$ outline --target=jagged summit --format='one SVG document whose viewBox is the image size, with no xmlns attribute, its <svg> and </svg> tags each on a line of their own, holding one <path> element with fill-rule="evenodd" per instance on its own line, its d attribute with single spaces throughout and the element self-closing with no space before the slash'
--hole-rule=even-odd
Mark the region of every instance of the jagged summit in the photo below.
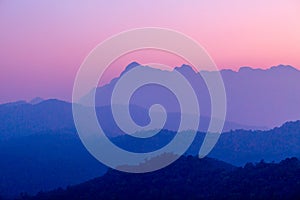
<svg viewBox="0 0 300 200">
<path fill-rule="evenodd" d="M 288 71 L 300 71 L 294 67 L 290 65 L 286 65 L 280 64 L 280 65 L 269 67 L 271 68 L 265 69 L 257 68 L 253 68 L 249 66 L 244 66 L 239 68 L 238 72 L 247 72 L 262 71 L 260 72 L 265 71 L 279 71 L 277 70 L 283 71 L 281 70 Z"/>
<path fill-rule="evenodd" d="M 286 70 L 299 71 L 299 70 L 290 65 L 286 65 L 280 64 L 281 65 L 273 66 L 269 69 L 272 70 Z"/>
<path fill-rule="evenodd" d="M 134 68 L 138 66 L 142 66 L 137 62 L 134 61 L 132 62 L 128 65 L 127 66 L 125 70 L 126 71 Z"/>
<path fill-rule="evenodd" d="M 176 70 L 180 72 L 186 72 L 184 73 L 193 72 L 195 73 L 195 71 L 190 65 L 184 64 L 179 67 L 175 67 L 174 70 Z"/>
</svg>

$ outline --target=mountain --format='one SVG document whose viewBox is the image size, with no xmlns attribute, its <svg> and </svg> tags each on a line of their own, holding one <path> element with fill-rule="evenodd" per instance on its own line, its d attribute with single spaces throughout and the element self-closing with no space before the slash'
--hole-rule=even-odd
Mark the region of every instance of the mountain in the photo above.
<svg viewBox="0 0 300 200">
<path fill-rule="evenodd" d="M 90 155 L 83 145 L 75 133 L 68 130 L 58 130 L 54 131 L 48 130 L 48 131 L 37 133 L 33 135 L 0 141 L 0 196 L 11 198 L 23 192 L 34 194 L 42 190 L 49 190 L 58 187 L 66 187 L 67 185 L 79 183 L 102 175 L 106 172 L 107 168 Z"/>
<path fill-rule="evenodd" d="M 300 71 L 288 65 L 278 65 L 265 70 L 259 69 L 253 69 L 249 67 L 241 67 L 238 71 L 226 70 L 221 70 L 220 73 L 223 79 L 227 98 L 227 112 L 226 121 L 242 125 L 245 127 L 257 127 L 267 129 L 280 125 L 287 121 L 291 121 L 300 119 L 300 92 Z M 205 118 L 210 117 L 210 97 L 204 81 L 190 66 L 184 65 L 180 67 L 176 67 L 173 71 L 167 71 L 144 66 L 139 66 L 138 63 L 130 63 L 120 76 L 114 79 L 109 84 L 96 88 L 96 106 L 105 106 L 110 105 L 111 94 L 116 84 L 121 77 L 132 69 L 138 67 L 142 68 L 146 73 L 159 74 L 163 74 L 166 78 L 171 76 L 176 71 L 181 73 L 191 84 L 197 96 L 201 110 L 201 115 Z M 148 108 L 151 103 L 158 102 L 166 107 L 168 112 L 179 112 L 178 103 L 173 94 L 165 88 L 158 85 L 153 84 L 141 87 L 133 96 L 131 100 L 131 104 L 141 107 Z M 211 77 L 217 72 L 211 71 L 202 71 L 203 76 Z M 91 93 L 81 99 L 81 103 L 88 105 L 87 98 Z"/>
<path fill-rule="evenodd" d="M 300 108 L 299 104 L 300 100 L 299 88 L 300 82 L 300 74 L 298 70 L 290 66 L 278 65 L 267 70 L 253 69 L 249 67 L 243 67 L 237 72 L 230 70 L 221 70 L 221 74 L 223 78 L 227 96 L 227 114 L 224 128 L 224 132 L 237 129 L 258 130 L 266 130 L 282 124 L 287 121 L 297 120 L 300 119 Z M 15 136 L 28 133 L 66 128 L 75 130 L 73 121 L 71 104 L 66 102 L 53 99 L 47 100 L 37 98 L 30 102 L 21 101 L 0 105 L 0 126 L 1 138 Z M 162 87 L 155 85 L 148 85 L 139 89 L 132 99 L 131 106 L 132 117 L 141 125 L 149 123 L 148 109 L 151 104 L 156 103 L 160 103 L 167 109 L 169 116 L 169 120 L 163 129 L 177 130 L 180 114 L 177 100 L 169 91 Z M 210 101 L 208 91 L 202 78 L 187 65 L 173 69 L 178 71 L 186 77 L 192 85 L 198 97 L 201 113 L 199 131 L 206 131 L 210 120 Z M 121 131 L 117 128 L 110 109 L 110 99 L 113 88 L 120 77 L 114 79 L 108 84 L 96 89 L 96 103 L 99 117 L 111 136 L 119 135 Z M 155 71 L 155 73 L 164 73 L 165 76 L 170 76 L 173 72 L 156 69 L 144 66 L 143 69 L 147 71 Z M 122 72 L 121 76 L 136 67 L 141 67 L 136 63 L 132 63 Z M 215 72 L 202 71 L 205 76 L 209 76 Z M 192 115 L 183 113 L 184 117 L 193 119 Z"/>
<path fill-rule="evenodd" d="M 76 132 L 72 112 L 72 104 L 68 102 L 62 101 L 55 99 L 50 99 L 34 104 L 28 103 L 24 101 L 20 102 L 0 105 L 0 140 L 15 137 L 21 137 L 45 131 L 52 130 L 52 131 L 66 129 Z M 122 130 L 117 126 L 113 117 L 110 106 L 102 106 L 96 108 L 97 115 L 101 125 L 110 137 L 121 135 L 123 134 Z M 148 114 L 148 110 L 142 107 L 134 105 L 130 105 L 130 109 L 134 120 L 141 125 L 146 125 L 150 119 Z M 179 113 L 167 113 L 169 114 L 167 122 L 164 129 L 177 130 L 180 118 Z M 253 127 L 245 126 L 233 122 L 227 121 L 225 124 L 224 131 L 228 131 L 232 129 L 259 129 L 259 127 Z M 209 123 L 209 118 L 202 116 L 199 130 L 203 131 L 206 130 Z M 193 119 L 188 115 L 186 117 Z"/>
<path fill-rule="evenodd" d="M 270 162 L 274 161 L 278 162 L 287 157 L 296 157 L 300 158 L 300 121 L 286 123 L 279 127 L 265 131 L 237 130 L 222 133 L 217 143 L 208 156 L 214 158 L 230 163 L 237 166 L 241 166 L 248 162 L 257 162 L 262 159 Z M 136 138 L 126 135 L 112 138 L 112 142 L 126 150 L 139 153 L 153 151 L 163 147 L 173 139 L 176 133 L 171 131 L 164 130 L 158 134 L 146 140 L 144 139 Z M 186 155 L 197 155 L 206 133 L 198 132 L 193 142 L 188 150 L 187 149 Z"/>
<path fill-rule="evenodd" d="M 83 146 L 77 135 L 73 120 L 71 103 L 54 99 L 44 100 L 38 99 L 32 102 L 21 101 L 0 105 L 0 161 L 0 195 L 13 197 L 22 192 L 33 194 L 41 190 L 48 190 L 69 185 L 77 184 L 102 175 L 106 172 L 107 168 L 92 157 Z M 237 72 L 226 70 L 221 71 L 227 92 L 228 102 L 228 113 L 224 131 L 215 147 L 209 156 L 240 167 L 249 161 L 254 162 L 264 159 L 269 162 L 273 161 L 277 162 L 287 157 L 300 157 L 300 121 L 286 123 L 279 127 L 266 130 L 255 130 L 261 127 L 270 126 L 289 119 L 300 119 L 297 89 L 299 85 L 299 71 L 289 66 L 278 66 L 267 70 L 256 70 L 246 67 L 242 68 Z M 132 118 L 140 125 L 145 125 L 149 122 L 148 107 L 153 102 L 160 103 L 166 107 L 168 112 L 168 120 L 164 128 L 159 135 L 146 139 L 137 139 L 124 134 L 116 125 L 109 105 L 105 105 L 118 78 L 116 78 L 109 84 L 97 89 L 96 103 L 97 102 L 96 112 L 102 126 L 112 141 L 119 146 L 128 150 L 136 152 L 145 152 L 162 147 L 174 137 L 180 118 L 178 110 L 178 103 L 166 89 L 153 85 L 144 87 L 134 95 L 130 107 Z M 189 77 L 190 83 L 195 83 L 194 88 L 198 95 L 202 113 L 199 131 L 192 145 L 185 155 L 197 155 L 205 134 L 200 132 L 206 128 L 209 122 L 209 102 L 205 92 L 205 88 L 198 76 L 189 66 L 185 65 L 174 69 Z M 167 77 L 172 72 L 144 67 L 145 70 L 156 70 L 156 73 L 165 73 Z M 138 65 L 134 64 L 125 69 L 124 74 Z M 185 113 L 183 117 L 194 117 Z M 209 76 L 212 72 L 203 72 Z M 81 105 L 83 109 L 89 109 Z M 154 96 L 152 91 L 156 91 Z"/>
<path fill-rule="evenodd" d="M 12 102 L 1 104 L 1 106 L 6 107 L 15 106 L 25 104 L 27 104 L 27 102 L 23 100 L 19 100 L 19 101 Z"/>
<path fill-rule="evenodd" d="M 103 176 L 78 185 L 68 187 L 67 189 L 58 189 L 48 192 L 42 192 L 33 197 L 23 195 L 22 199 L 43 200 L 50 199 L 54 200 L 63 199 L 166 199 L 271 199 L 296 199 L 300 197 L 300 161 L 295 158 L 286 159 L 277 164 L 273 163 L 266 163 L 262 161 L 256 164 L 249 163 L 242 168 L 237 168 L 231 165 L 209 158 L 201 159 L 191 157 L 183 157 L 164 169 L 155 172 L 143 174 L 131 174 L 110 170 Z"/>
<path fill-rule="evenodd" d="M 28 132 L 23 136 L 16 137 L 0 140 L 0 178 L 0 196 L 10 197 L 14 197 L 22 192 L 26 192 L 30 194 L 34 194 L 41 190 L 45 191 L 60 187 L 77 184 L 102 175 L 107 171 L 107 167 L 100 163 L 88 153 L 74 130 L 64 128 L 57 130 L 51 130 L 39 132 Z M 238 166 L 244 165 L 248 162 L 258 162 L 263 159 L 269 162 L 275 161 L 278 162 L 287 157 L 296 157 L 300 158 L 300 121 L 289 122 L 279 127 L 266 131 L 253 131 L 239 130 L 222 133 L 217 144 L 208 156 Z M 121 148 L 134 152 L 146 152 L 155 150 L 163 147 L 174 138 L 176 132 L 163 130 L 159 134 L 147 139 L 136 138 L 126 135 L 111 137 L 110 140 Z M 199 132 L 185 155 L 197 155 L 205 134 Z"/>
<path fill-rule="evenodd" d="M 222 134 L 217 144 L 208 156 L 214 157 L 233 164 L 240 166 L 248 162 L 257 162 L 259 159 L 263 159 L 269 162 L 275 161 L 278 162 L 283 159 L 287 157 L 295 157 L 300 158 L 300 121 L 293 122 L 288 122 L 279 127 L 274 128 L 266 131 L 254 131 L 238 130 L 232 131 Z"/>
<path fill-rule="evenodd" d="M 0 105 L 0 140 L 7 138 L 17 137 L 21 137 L 44 131 L 54 130 L 67 129 L 75 130 L 72 113 L 72 107 L 70 103 L 65 102 L 54 99 L 49 99 L 33 105 L 25 102 L 21 104 L 8 104 Z"/>
<path fill-rule="evenodd" d="M 300 96 L 298 92 L 300 88 L 300 71 L 288 65 L 279 65 L 266 70 L 254 69 L 247 67 L 240 68 L 239 72 L 235 72 L 226 70 L 221 72 L 224 81 L 227 94 L 228 107 L 227 112 L 227 119 L 243 124 L 259 126 L 265 126 L 269 128 L 272 128 L 280 125 L 287 121 L 294 121 L 300 119 L 300 106 L 299 104 Z"/>
</svg>

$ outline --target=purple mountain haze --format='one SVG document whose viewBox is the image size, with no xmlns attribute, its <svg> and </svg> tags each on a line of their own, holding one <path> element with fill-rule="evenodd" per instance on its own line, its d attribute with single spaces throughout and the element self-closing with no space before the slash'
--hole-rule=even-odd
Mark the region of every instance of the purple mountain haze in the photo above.
<svg viewBox="0 0 300 200">
<path fill-rule="evenodd" d="M 279 65 L 266 70 L 257 69 L 253 69 L 249 67 L 243 67 L 237 72 L 230 70 L 221 70 L 227 97 L 227 114 L 226 121 L 230 121 L 250 127 L 271 128 L 278 126 L 287 121 L 296 120 L 300 119 L 300 71 L 288 65 Z M 145 66 L 141 66 L 135 62 L 128 65 L 126 69 L 121 74 L 121 76 L 130 70 L 135 67 L 143 67 L 144 70 L 156 73 L 163 73 L 168 77 L 176 70 L 186 77 L 192 86 L 197 95 L 201 111 L 201 116 L 210 117 L 210 97 L 204 81 L 190 66 L 184 65 L 180 67 L 176 67 L 173 71 L 165 71 Z M 172 93 L 165 88 L 158 85 L 146 85 L 137 90 L 134 94 L 130 103 L 137 106 L 142 107 L 147 109 L 152 104 L 157 102 L 168 107 L 167 112 L 175 113 L 180 112 L 177 101 Z M 111 94 L 116 83 L 120 77 L 113 79 L 109 84 L 97 88 L 96 93 L 96 106 L 105 106 L 110 105 Z M 217 72 L 202 71 L 203 76 L 211 76 Z M 85 97 L 83 97 L 81 102 L 85 102 Z"/>
</svg>

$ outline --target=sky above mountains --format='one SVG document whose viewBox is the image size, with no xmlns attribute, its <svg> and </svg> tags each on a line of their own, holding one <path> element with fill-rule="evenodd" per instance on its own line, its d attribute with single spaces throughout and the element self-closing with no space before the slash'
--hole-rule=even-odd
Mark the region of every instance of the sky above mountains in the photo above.
<svg viewBox="0 0 300 200">
<path fill-rule="evenodd" d="M 108 37 L 121 31 L 133 28 L 154 26 L 173 29 L 181 32 L 193 38 L 207 50 L 220 69 L 230 69 L 237 70 L 242 66 L 248 66 L 265 69 L 280 64 L 288 64 L 300 69 L 300 20 L 300 2 L 296 0 L 236 1 L 232 0 L 228 1 L 199 1 L 195 0 L 176 2 L 170 0 L 164 1 L 151 1 L 147 2 L 134 0 L 129 3 L 124 1 L 92 1 L 84 2 L 39 0 L 19 1 L 0 0 L 0 90 L 1 94 L 0 103 L 23 99 L 27 100 L 39 96 L 46 98 L 58 98 L 66 100 L 70 100 L 75 75 L 82 61 L 93 48 Z M 138 52 L 125 59 L 117 61 L 108 73 L 107 80 L 117 75 L 133 60 L 142 63 L 146 63 L 150 60 L 161 60 L 172 66 L 181 66 L 184 62 L 171 55 L 166 56 L 162 53 L 155 54 L 151 52 Z"/>
</svg>

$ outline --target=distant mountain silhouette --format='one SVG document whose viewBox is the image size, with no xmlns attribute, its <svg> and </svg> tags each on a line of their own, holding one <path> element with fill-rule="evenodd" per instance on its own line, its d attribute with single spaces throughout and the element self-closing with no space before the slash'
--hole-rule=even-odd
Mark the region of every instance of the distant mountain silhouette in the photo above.
<svg viewBox="0 0 300 200">
<path fill-rule="evenodd" d="M 4 107 L 4 106 L 7 107 L 19 105 L 26 104 L 28 103 L 24 100 L 20 100 L 18 101 L 12 102 L 1 104 L 0 105 Z"/>
<path fill-rule="evenodd" d="M 72 114 L 72 107 L 70 103 L 65 102 L 53 99 L 50 99 L 39 103 L 34 105 L 24 102 L 20 104 L 9 104 L 0 105 L 0 134 L 0 140 L 5 138 L 20 137 L 29 135 L 43 131 L 55 130 L 66 129 L 70 129 L 75 130 Z"/>
<path fill-rule="evenodd" d="M 111 170 L 103 176 L 78 185 L 68 187 L 67 189 L 58 189 L 48 192 L 42 192 L 33 197 L 23 195 L 22 199 L 43 200 L 50 199 L 54 200 L 65 199 L 131 199 L 231 199 L 298 199 L 300 196 L 300 161 L 295 158 L 291 158 L 283 160 L 279 164 L 260 162 L 256 164 L 249 163 L 242 168 L 236 168 L 228 164 L 213 159 L 207 158 L 199 160 L 197 157 L 183 157 L 169 166 L 159 171 L 143 174 L 129 174 Z"/>
<path fill-rule="evenodd" d="M 300 119 L 300 89 L 300 71 L 288 65 L 279 65 L 266 70 L 258 69 L 253 69 L 249 67 L 241 67 L 237 72 L 230 70 L 221 70 L 220 72 L 223 78 L 227 96 L 227 121 L 250 127 L 271 128 L 279 125 L 287 121 Z M 163 105 L 168 106 L 169 112 L 179 112 L 178 104 L 174 97 L 163 88 L 157 85 L 148 85 L 140 89 L 131 101 L 133 105 L 146 108 L 151 102 L 158 101 Z M 198 97 L 199 103 L 203 117 L 206 118 L 210 116 L 210 97 L 206 86 L 203 80 L 192 68 L 186 65 L 174 69 L 184 75 L 193 87 Z M 119 78 L 113 79 L 109 84 L 96 88 L 96 106 L 102 106 L 110 105 L 111 94 L 115 85 Z M 165 71 L 145 66 L 140 66 L 135 62 L 128 65 L 125 70 L 121 73 L 121 76 L 135 67 L 142 67 L 146 72 L 159 73 L 163 73 L 166 77 L 171 75 L 174 71 Z M 217 72 L 202 71 L 204 76 L 211 76 Z M 81 101 L 84 104 L 89 103 L 84 96 Z"/>
<path fill-rule="evenodd" d="M 72 114 L 72 104 L 70 103 L 54 99 L 49 99 L 35 104 L 31 104 L 24 101 L 0 105 L 0 139 L 24 136 L 42 131 L 67 129 L 76 131 Z M 116 124 L 112 115 L 111 108 L 109 105 L 96 108 L 100 123 L 106 131 L 108 136 L 115 136 L 123 134 L 120 128 Z M 130 105 L 133 119 L 141 125 L 146 125 L 149 121 L 148 110 L 140 106 Z M 165 129 L 173 130 L 177 130 L 180 118 L 179 113 L 169 113 L 169 118 L 165 127 Z M 232 129 L 259 129 L 259 127 L 246 126 L 232 122 L 226 120 L 224 131 L 228 131 Z M 210 119 L 202 116 L 199 130 L 204 131 L 206 130 Z M 192 117 L 187 115 L 186 117 Z"/>
</svg>

